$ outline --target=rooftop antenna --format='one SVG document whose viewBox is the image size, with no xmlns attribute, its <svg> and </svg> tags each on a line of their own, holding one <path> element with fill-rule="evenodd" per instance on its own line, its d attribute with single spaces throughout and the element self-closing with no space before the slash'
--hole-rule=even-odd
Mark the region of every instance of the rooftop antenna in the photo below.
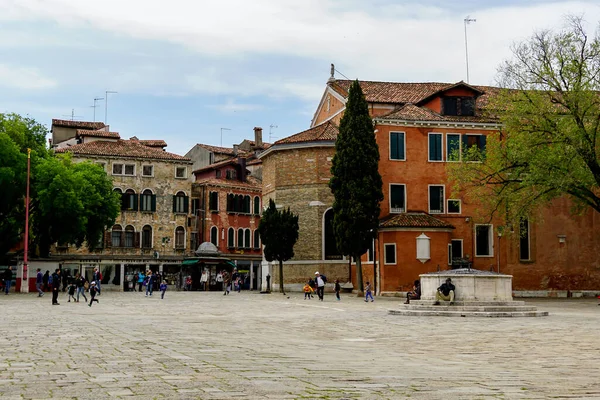
<svg viewBox="0 0 600 400">
<path fill-rule="evenodd" d="M 464 18 L 464 24 L 465 44 L 466 65 L 466 82 L 469 83 L 469 61 L 468 54 L 467 35 L 467 25 L 471 23 L 472 22 L 476 22 L 476 19 L 472 18 L 468 15 Z"/>
<path fill-rule="evenodd" d="M 223 132 L 224 130 L 231 131 L 231 129 L 229 128 L 220 128 L 221 132 L 221 140 L 220 145 L 222 148 L 222 138 Z"/>
<path fill-rule="evenodd" d="M 108 99 L 108 95 L 111 94 L 115 94 L 119 93 L 116 91 L 112 91 L 108 90 L 106 91 L 105 92 L 105 111 L 104 124 L 107 125 L 107 117 Z"/>
<path fill-rule="evenodd" d="M 272 124 L 268 127 L 270 127 L 269 134 L 269 142 L 272 142 L 272 138 L 277 138 L 276 136 L 272 136 L 272 129 L 274 128 L 278 128 L 278 126 L 273 124 Z"/>
<path fill-rule="evenodd" d="M 77 119 L 82 118 L 84 117 L 80 116 L 76 116 L 74 112 L 74 109 L 72 109 L 72 111 L 70 115 L 62 115 L 65 117 L 70 117 L 71 119 L 71 121 L 74 121 L 77 117 Z"/>
<path fill-rule="evenodd" d="M 94 113 L 93 122 L 97 122 L 95 121 L 96 115 L 96 113 L 97 101 L 104 100 L 104 98 L 95 97 L 93 106 L 89 106 L 94 108 Z"/>
</svg>

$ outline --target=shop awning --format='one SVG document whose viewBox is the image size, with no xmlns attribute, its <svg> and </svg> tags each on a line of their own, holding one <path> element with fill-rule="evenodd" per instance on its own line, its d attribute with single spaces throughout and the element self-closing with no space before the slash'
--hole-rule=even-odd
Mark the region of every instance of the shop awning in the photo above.
<svg viewBox="0 0 600 400">
<path fill-rule="evenodd" d="M 226 263 L 235 268 L 237 268 L 237 265 L 231 261 L 227 260 Z"/>
<path fill-rule="evenodd" d="M 198 263 L 200 261 L 196 259 L 189 259 L 187 260 L 183 260 L 182 265 L 187 266 L 194 265 Z"/>
</svg>

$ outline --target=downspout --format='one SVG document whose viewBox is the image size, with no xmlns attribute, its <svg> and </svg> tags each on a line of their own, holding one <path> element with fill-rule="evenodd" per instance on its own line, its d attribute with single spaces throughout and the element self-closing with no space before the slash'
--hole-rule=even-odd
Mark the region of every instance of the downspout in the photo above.
<svg viewBox="0 0 600 400">
<path fill-rule="evenodd" d="M 205 242 L 205 230 L 206 210 L 206 199 L 205 195 L 206 191 L 206 185 L 203 185 L 202 202 L 202 215 L 203 213 L 202 220 L 202 225 L 201 244 Z"/>
</svg>

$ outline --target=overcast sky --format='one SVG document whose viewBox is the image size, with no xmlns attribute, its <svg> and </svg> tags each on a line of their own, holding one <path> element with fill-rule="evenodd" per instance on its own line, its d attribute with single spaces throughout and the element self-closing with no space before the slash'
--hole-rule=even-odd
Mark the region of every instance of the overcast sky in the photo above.
<svg viewBox="0 0 600 400">
<path fill-rule="evenodd" d="M 119 92 L 108 96 L 108 124 L 124 138 L 165 139 L 170 152 L 185 154 L 196 142 L 220 146 L 223 129 L 222 145 L 229 146 L 253 135 L 253 126 L 263 127 L 264 141 L 273 141 L 307 129 L 325 88 L 332 62 L 341 74 L 351 79 L 403 82 L 455 82 L 466 79 L 464 29 L 464 18 L 468 15 L 477 21 L 467 26 L 468 33 L 470 84 L 494 84 L 498 63 L 510 56 L 510 43 L 526 39 L 536 30 L 562 27 L 566 13 L 584 15 L 592 33 L 600 20 L 600 1 L 476 0 L 451 1 L 441 0 L 402 1 L 397 0 L 0 0 L 0 111 L 28 114 L 49 127 L 53 118 L 69 119 L 72 108 L 78 120 L 94 120 L 94 97 L 104 97 L 107 90 Z M 101 99 L 97 104 L 95 120 L 104 121 L 106 104 Z"/>
</svg>

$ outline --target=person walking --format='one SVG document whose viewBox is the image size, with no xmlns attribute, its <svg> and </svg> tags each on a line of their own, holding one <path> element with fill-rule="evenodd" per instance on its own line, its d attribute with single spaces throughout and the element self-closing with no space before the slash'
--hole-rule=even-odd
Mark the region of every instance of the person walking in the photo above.
<svg viewBox="0 0 600 400">
<path fill-rule="evenodd" d="M 60 269 L 56 269 L 53 275 L 52 276 L 52 305 L 60 305 L 58 302 L 58 297 L 60 286 L 61 281 L 60 276 Z"/>
<path fill-rule="evenodd" d="M 208 270 L 206 269 L 203 270 L 200 280 L 201 288 L 202 291 L 206 291 L 207 290 L 208 274 Z"/>
<path fill-rule="evenodd" d="M 8 295 L 12 281 L 13 274 L 10 266 L 8 266 L 4 273 L 3 277 L 5 286 L 5 295 Z"/>
<path fill-rule="evenodd" d="M 97 292 L 98 295 L 101 295 L 101 285 L 102 275 L 97 266 L 95 269 L 94 267 L 94 272 L 92 277 L 92 281 L 96 282 Z"/>
<path fill-rule="evenodd" d="M 145 276 L 143 272 L 139 271 L 137 276 L 138 292 L 142 292 L 142 288 L 145 278 Z"/>
<path fill-rule="evenodd" d="M 79 302 L 79 298 L 80 294 L 82 295 L 85 300 L 85 302 L 87 302 L 87 298 L 85 294 L 87 280 L 86 279 L 83 275 L 78 273 L 76 277 L 77 295 L 76 302 Z"/>
<path fill-rule="evenodd" d="M 93 280 L 91 283 L 90 290 L 89 288 L 91 298 L 90 302 L 88 305 L 90 308 L 95 300 L 98 304 L 99 302 L 95 297 L 98 292 L 98 291 L 95 280 L 94 282 Z"/>
<path fill-rule="evenodd" d="M 161 293 L 161 299 L 164 299 L 164 296 L 167 289 L 167 285 L 166 281 L 163 280 L 161 284 L 160 285 L 159 289 Z"/>
<path fill-rule="evenodd" d="M 43 289 L 44 291 L 48 291 L 49 287 L 49 278 L 50 280 L 49 270 L 47 270 L 43 276 L 42 280 L 43 284 Z"/>
<path fill-rule="evenodd" d="M 38 297 L 42 297 L 44 294 L 43 289 L 42 291 L 43 283 L 43 275 L 40 268 L 37 268 L 36 281 L 36 289 L 38 292 Z"/>
<path fill-rule="evenodd" d="M 341 300 L 340 295 L 341 287 L 339 281 L 339 279 L 336 279 L 335 284 L 335 288 L 334 288 L 336 296 L 336 298 L 339 302 Z"/>
<path fill-rule="evenodd" d="M 226 271 L 225 270 L 222 272 L 224 291 L 223 295 L 228 295 L 230 291 L 231 279 L 231 278 L 230 274 Z"/>
<path fill-rule="evenodd" d="M 316 272 L 315 273 L 316 277 L 317 293 L 318 296 L 320 301 L 324 301 L 324 295 L 325 281 L 318 271 Z"/>
<path fill-rule="evenodd" d="M 372 303 L 374 300 L 372 293 L 372 289 L 370 284 L 371 283 L 367 281 L 366 284 L 365 292 L 366 292 L 364 301 L 367 302 L 370 297 Z"/>
<path fill-rule="evenodd" d="M 76 293 L 76 285 L 74 281 L 72 279 L 67 288 L 68 298 L 68 302 L 71 302 L 71 297 L 73 300 L 73 302 L 76 302 L 75 291 Z"/>
<path fill-rule="evenodd" d="M 148 270 L 146 274 L 146 295 L 147 297 L 149 293 L 150 296 L 152 296 L 154 280 L 153 274 L 151 270 Z"/>
</svg>

